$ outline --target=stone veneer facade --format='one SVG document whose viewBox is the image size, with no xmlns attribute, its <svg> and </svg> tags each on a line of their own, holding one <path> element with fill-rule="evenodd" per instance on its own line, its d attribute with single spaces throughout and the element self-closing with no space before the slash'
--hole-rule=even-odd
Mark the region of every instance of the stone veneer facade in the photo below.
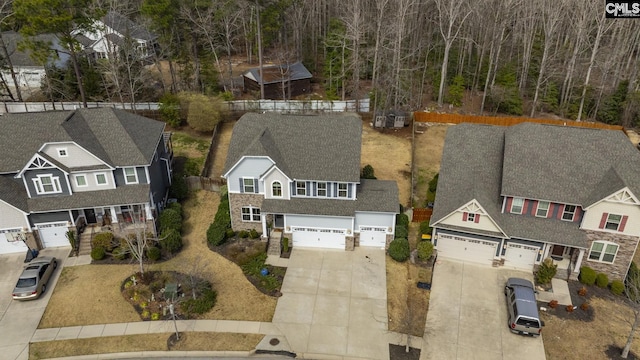
<svg viewBox="0 0 640 360">
<path fill-rule="evenodd" d="M 260 208 L 262 207 L 262 203 L 264 198 L 263 195 L 258 194 L 230 193 L 228 193 L 231 217 L 231 224 L 234 231 L 254 229 L 260 233 L 262 232 L 262 225 L 260 221 L 254 222 L 242 221 L 242 207 L 249 206 Z"/>
<path fill-rule="evenodd" d="M 587 236 L 590 241 L 590 246 L 593 241 L 607 241 L 615 243 L 619 245 L 618 251 L 613 264 L 609 264 L 595 261 L 590 261 L 588 258 L 590 248 L 586 250 L 581 266 L 587 266 L 593 269 L 598 273 L 606 273 L 610 280 L 624 280 L 633 257 L 640 238 L 635 236 L 631 236 L 614 233 L 594 231 L 586 230 Z"/>
</svg>

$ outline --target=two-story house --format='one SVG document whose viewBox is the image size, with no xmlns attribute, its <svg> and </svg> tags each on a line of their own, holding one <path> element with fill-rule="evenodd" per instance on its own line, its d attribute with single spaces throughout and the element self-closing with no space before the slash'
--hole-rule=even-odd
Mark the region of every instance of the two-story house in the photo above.
<svg viewBox="0 0 640 360">
<path fill-rule="evenodd" d="M 392 240 L 395 228 L 395 216 L 399 208 L 397 184 L 393 181 L 371 180 L 360 179 L 362 130 L 362 122 L 356 114 L 300 116 L 267 113 L 263 114 L 247 113 L 234 126 L 223 177 L 227 179 L 232 224 L 233 230 L 254 229 L 265 235 L 272 229 L 281 229 L 286 237 L 290 238 L 294 247 L 314 247 L 344 249 L 351 249 L 355 246 L 371 246 L 383 248 Z"/>
<path fill-rule="evenodd" d="M 76 34 L 78 39 L 86 49 L 85 51 L 95 59 L 109 59 L 117 55 L 124 45 L 126 41 L 130 41 L 135 48 L 134 50 L 138 59 L 143 60 L 153 56 L 158 45 L 156 36 L 141 25 L 137 24 L 125 16 L 115 11 L 110 11 L 99 20 L 94 21 L 94 30 L 90 32 L 86 31 Z"/>
<path fill-rule="evenodd" d="M 172 170 L 172 153 L 170 135 L 164 131 L 166 124 L 121 110 L 106 108 L 14 114 L 3 115 L 0 124 L 0 148 L 3 154 L 0 158 L 0 253 L 20 252 L 27 249 L 24 240 L 33 248 L 62 246 L 70 244 L 65 235 L 67 231 L 86 224 L 108 225 L 117 230 L 123 230 L 128 226 L 146 222 L 152 230 L 158 213 L 166 203 Z"/>
<path fill-rule="evenodd" d="M 446 136 L 433 215 L 430 222 L 433 229 L 432 237 L 440 256 L 483 263 L 531 270 L 547 257 L 554 259 L 560 271 L 566 269 L 566 276 L 576 279 L 582 265 L 607 274 L 610 279 L 624 279 L 640 239 L 640 153 L 621 131 L 523 123 L 509 127 L 463 124 L 451 127 Z"/>
</svg>

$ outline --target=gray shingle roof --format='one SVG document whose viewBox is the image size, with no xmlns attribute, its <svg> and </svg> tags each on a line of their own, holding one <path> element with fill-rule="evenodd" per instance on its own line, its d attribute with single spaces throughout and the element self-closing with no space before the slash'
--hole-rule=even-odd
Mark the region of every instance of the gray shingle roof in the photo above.
<svg viewBox="0 0 640 360">
<path fill-rule="evenodd" d="M 267 213 L 282 213 L 311 215 L 346 216 L 353 217 L 356 211 L 371 212 L 384 212 L 397 213 L 399 209 L 397 183 L 394 181 L 370 180 L 362 179 L 362 183 L 358 186 L 357 193 L 357 200 L 305 198 L 292 197 L 290 200 L 270 199 L 265 199 L 262 204 L 261 211 Z"/>
<path fill-rule="evenodd" d="M 271 113 L 260 114 L 246 113 L 234 126 L 225 167 L 225 173 L 244 156 L 268 156 L 275 161 L 277 166 L 293 179 L 359 182 L 362 122 L 357 115 L 349 114 L 320 115 L 316 116 L 286 115 Z"/>
<path fill-rule="evenodd" d="M 103 23 L 118 32 L 124 36 L 128 35 L 135 39 L 139 39 L 148 41 L 152 40 L 157 37 L 142 26 L 135 23 L 128 18 L 118 13 L 113 11 L 109 11 L 102 19 Z"/>
<path fill-rule="evenodd" d="M 436 198 L 431 223 L 436 223 L 471 200 L 476 199 L 509 237 L 535 240 L 586 248 L 588 243 L 585 233 L 574 223 L 501 213 L 502 195 L 528 198 L 580 205 L 586 207 L 626 186 L 635 194 L 640 194 L 640 153 L 621 131 L 591 129 L 527 123 L 507 127 L 498 126 L 462 124 L 449 128 L 446 136 Z"/>
<path fill-rule="evenodd" d="M 615 169 L 623 183 L 630 187 L 633 194 L 640 194 L 640 153 L 632 144 L 624 133 L 620 131 L 546 125 L 531 123 L 523 123 L 506 129 L 505 140 L 505 157 L 503 174 L 502 195 L 516 195 L 528 198 L 540 199 L 587 206 L 593 197 L 600 198 L 611 194 L 608 189 L 598 194 L 591 193 L 611 168 Z"/>
<path fill-rule="evenodd" d="M 22 181 L 14 179 L 12 175 L 0 175 L 0 199 L 19 209 L 23 211 L 28 212 L 28 208 L 26 199 L 28 197 Z"/>
<path fill-rule="evenodd" d="M 1 34 L 6 46 L 13 66 L 22 66 L 43 67 L 43 65 L 35 62 L 31 59 L 29 50 L 22 51 L 18 49 L 18 45 L 23 39 L 22 35 L 14 31 L 6 31 Z M 56 36 L 52 34 L 43 34 L 32 37 L 34 40 L 39 41 L 55 43 L 59 43 Z"/>
<path fill-rule="evenodd" d="M 121 110 L 109 108 L 96 108 L 71 111 L 57 111 L 3 115 L 0 124 L 0 149 L 4 153 L 0 160 L 0 173 L 18 172 L 44 143 L 74 141 L 108 164 L 115 167 L 124 166 L 145 165 L 150 163 L 155 149 L 163 134 L 165 123 L 143 117 Z"/>
<path fill-rule="evenodd" d="M 139 184 L 137 185 L 130 185 L 119 187 L 114 189 L 86 192 L 77 192 L 71 195 L 60 195 L 45 197 L 32 198 L 27 200 L 29 210 L 33 212 L 72 209 L 102 206 L 121 205 L 139 203 L 149 203 L 149 194 L 150 188 L 148 184 Z"/>
<path fill-rule="evenodd" d="M 312 78 L 312 75 L 300 61 L 292 64 L 283 64 L 279 65 L 263 66 L 262 73 L 264 80 L 264 84 L 279 83 L 284 79 L 293 81 Z M 260 68 L 253 68 L 245 72 L 244 75 L 260 83 Z"/>
</svg>

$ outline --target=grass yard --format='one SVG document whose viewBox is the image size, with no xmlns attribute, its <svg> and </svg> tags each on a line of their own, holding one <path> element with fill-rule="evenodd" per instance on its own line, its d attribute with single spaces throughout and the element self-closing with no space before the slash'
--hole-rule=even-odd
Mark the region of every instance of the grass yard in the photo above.
<svg viewBox="0 0 640 360">
<path fill-rule="evenodd" d="M 29 360 L 45 359 L 72 356 L 79 354 L 91 355 L 96 354 L 105 354 L 128 351 L 167 351 L 165 350 L 181 351 L 185 350 L 194 351 L 249 351 L 255 348 L 264 335 L 257 334 L 216 333 L 202 332 L 180 333 L 181 340 L 168 350 L 168 340 L 173 333 L 145 334 L 107 337 L 40 342 L 30 344 Z"/>
<path fill-rule="evenodd" d="M 421 123 L 415 123 L 415 149 L 413 169 L 414 169 L 414 194 L 413 207 L 425 207 L 426 195 L 429 182 L 440 169 L 440 165 L 446 132 L 450 125 Z"/>
<path fill-rule="evenodd" d="M 207 247 L 205 233 L 213 218 L 219 202 L 218 193 L 199 191 L 194 193 L 184 205 L 185 219 L 183 234 L 184 247 L 178 255 L 169 261 L 148 265 L 147 270 L 172 270 L 186 272 L 195 266 L 199 266 L 203 277 L 212 283 L 218 294 L 216 306 L 209 312 L 202 315 L 201 319 L 245 320 L 254 321 L 270 321 L 275 310 L 276 299 L 260 292 L 247 280 L 239 267 Z M 139 317 L 133 308 L 120 294 L 120 284 L 127 277 L 139 270 L 135 264 L 130 265 L 89 265 L 65 268 L 52 295 L 39 327 L 44 328 L 140 321 Z"/>
<path fill-rule="evenodd" d="M 209 178 L 219 178 L 223 173 L 226 159 L 233 129 L 236 122 L 234 121 L 232 122 L 224 122 L 219 125 L 217 135 L 215 146 L 214 157 L 213 161 L 211 163 L 211 167 L 209 170 Z"/>
<path fill-rule="evenodd" d="M 386 129 L 384 133 L 371 127 L 368 120 L 363 120 L 362 139 L 361 168 L 368 164 L 374 168 L 375 176 L 381 180 L 393 180 L 397 181 L 399 192 L 399 202 L 405 206 L 410 204 L 411 186 L 411 132 L 408 128 L 397 130 Z"/>
<path fill-rule="evenodd" d="M 203 167 L 211 140 L 210 136 L 201 134 L 191 131 L 192 132 L 180 131 L 174 131 L 172 135 L 172 140 L 175 162 L 174 170 L 181 173 L 184 169 L 188 175 L 199 175 Z"/>
</svg>

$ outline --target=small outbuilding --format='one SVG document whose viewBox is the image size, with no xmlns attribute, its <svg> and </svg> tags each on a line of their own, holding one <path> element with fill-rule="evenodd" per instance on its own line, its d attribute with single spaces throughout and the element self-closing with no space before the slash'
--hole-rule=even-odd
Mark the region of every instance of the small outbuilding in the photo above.
<svg viewBox="0 0 640 360">
<path fill-rule="evenodd" d="M 297 96 L 310 93 L 311 91 L 311 81 L 312 75 L 300 61 L 292 64 L 284 64 L 269 66 L 263 66 L 261 74 L 260 68 L 254 68 L 247 71 L 243 74 L 244 92 L 254 91 L 260 91 L 260 83 L 264 84 L 265 99 L 290 99 Z"/>
</svg>

